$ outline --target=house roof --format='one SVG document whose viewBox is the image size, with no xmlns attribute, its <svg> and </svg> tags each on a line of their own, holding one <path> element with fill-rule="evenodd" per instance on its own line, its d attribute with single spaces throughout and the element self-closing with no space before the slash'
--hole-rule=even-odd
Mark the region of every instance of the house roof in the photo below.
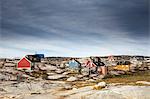
<svg viewBox="0 0 150 99">
<path fill-rule="evenodd" d="M 31 63 L 31 61 L 25 57 L 21 58 L 23 59 L 20 59 L 18 63 L 22 61 L 21 60 L 25 59 L 29 62 Z"/>
</svg>

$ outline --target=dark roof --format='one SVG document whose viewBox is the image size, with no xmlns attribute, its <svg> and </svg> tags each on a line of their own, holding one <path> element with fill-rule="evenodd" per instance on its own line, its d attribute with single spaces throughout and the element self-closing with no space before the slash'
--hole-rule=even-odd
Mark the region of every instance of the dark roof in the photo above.
<svg viewBox="0 0 150 99">
<path fill-rule="evenodd" d="M 32 62 L 41 62 L 41 57 L 40 59 L 38 55 L 26 55 L 25 57 Z"/>
<path fill-rule="evenodd" d="M 34 54 L 40 58 L 44 58 L 44 54 Z"/>
</svg>

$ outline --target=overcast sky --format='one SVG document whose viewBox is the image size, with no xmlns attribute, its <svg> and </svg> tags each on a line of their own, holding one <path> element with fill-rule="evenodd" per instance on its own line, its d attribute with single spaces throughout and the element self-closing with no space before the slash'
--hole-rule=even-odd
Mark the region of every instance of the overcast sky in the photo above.
<svg viewBox="0 0 150 99">
<path fill-rule="evenodd" d="M 128 54 L 135 55 L 150 55 L 150 41 L 148 21 L 149 17 L 148 4 L 148 0 L 1 0 L 0 2 L 1 6 L 0 11 L 1 9 L 0 18 L 1 22 L 0 41 L 0 57 L 21 57 L 27 55 L 25 54 L 43 53 L 47 56 L 95 56 Z"/>
</svg>

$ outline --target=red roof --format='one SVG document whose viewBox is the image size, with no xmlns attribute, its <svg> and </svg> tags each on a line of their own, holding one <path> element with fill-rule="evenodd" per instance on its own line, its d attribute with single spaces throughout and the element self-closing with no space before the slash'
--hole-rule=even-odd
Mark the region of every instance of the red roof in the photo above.
<svg viewBox="0 0 150 99">
<path fill-rule="evenodd" d="M 24 57 L 24 58 L 21 59 L 18 63 L 17 68 L 26 69 L 30 69 L 31 67 L 31 63 L 28 59 Z"/>
</svg>

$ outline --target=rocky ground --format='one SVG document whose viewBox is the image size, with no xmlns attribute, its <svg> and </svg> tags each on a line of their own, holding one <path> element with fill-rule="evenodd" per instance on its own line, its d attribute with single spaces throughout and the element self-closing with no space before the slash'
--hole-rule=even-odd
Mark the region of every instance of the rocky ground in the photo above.
<svg viewBox="0 0 150 99">
<path fill-rule="evenodd" d="M 148 71 L 142 71 L 144 72 L 133 74 L 120 76 L 116 76 L 108 78 L 96 80 L 87 77 L 88 79 L 83 81 L 78 78 L 74 76 L 68 77 L 70 78 L 65 79 L 59 76 L 54 76 L 52 80 L 45 80 L 41 78 L 36 78 L 30 77 L 30 79 L 19 82 L 15 80 L 4 80 L 0 82 L 0 99 L 150 99 L 150 93 L 149 95 L 150 89 L 150 72 Z M 78 75 L 79 77 L 83 77 L 83 75 Z"/>
<path fill-rule="evenodd" d="M 108 74 L 106 78 L 104 78 L 104 76 L 96 74 L 92 74 L 89 76 L 86 72 L 82 74 L 79 74 L 76 70 L 72 70 L 67 67 L 63 64 L 51 64 L 47 62 L 45 64 L 44 62 L 38 63 L 35 64 L 35 69 L 31 71 L 29 70 L 21 70 L 21 71 L 16 69 L 16 65 L 17 61 L 6 61 L 5 63 L 1 62 L 0 69 L 0 99 L 150 99 L 150 71 L 147 69 L 132 72 L 128 72 L 117 70 L 119 71 L 113 70 L 109 70 Z"/>
<path fill-rule="evenodd" d="M 149 95 L 150 89 L 150 82 L 141 81 L 136 83 L 144 83 L 144 85 L 140 86 L 126 85 L 122 85 L 115 83 L 109 84 L 105 84 L 105 82 L 100 82 L 97 84 L 89 86 L 80 87 L 78 88 L 69 83 L 62 81 L 40 81 L 36 80 L 38 81 L 26 82 L 22 82 L 17 84 L 17 83 L 12 81 L 8 82 L 1 82 L 0 85 L 0 99 L 150 99 L 150 93 Z"/>
</svg>

